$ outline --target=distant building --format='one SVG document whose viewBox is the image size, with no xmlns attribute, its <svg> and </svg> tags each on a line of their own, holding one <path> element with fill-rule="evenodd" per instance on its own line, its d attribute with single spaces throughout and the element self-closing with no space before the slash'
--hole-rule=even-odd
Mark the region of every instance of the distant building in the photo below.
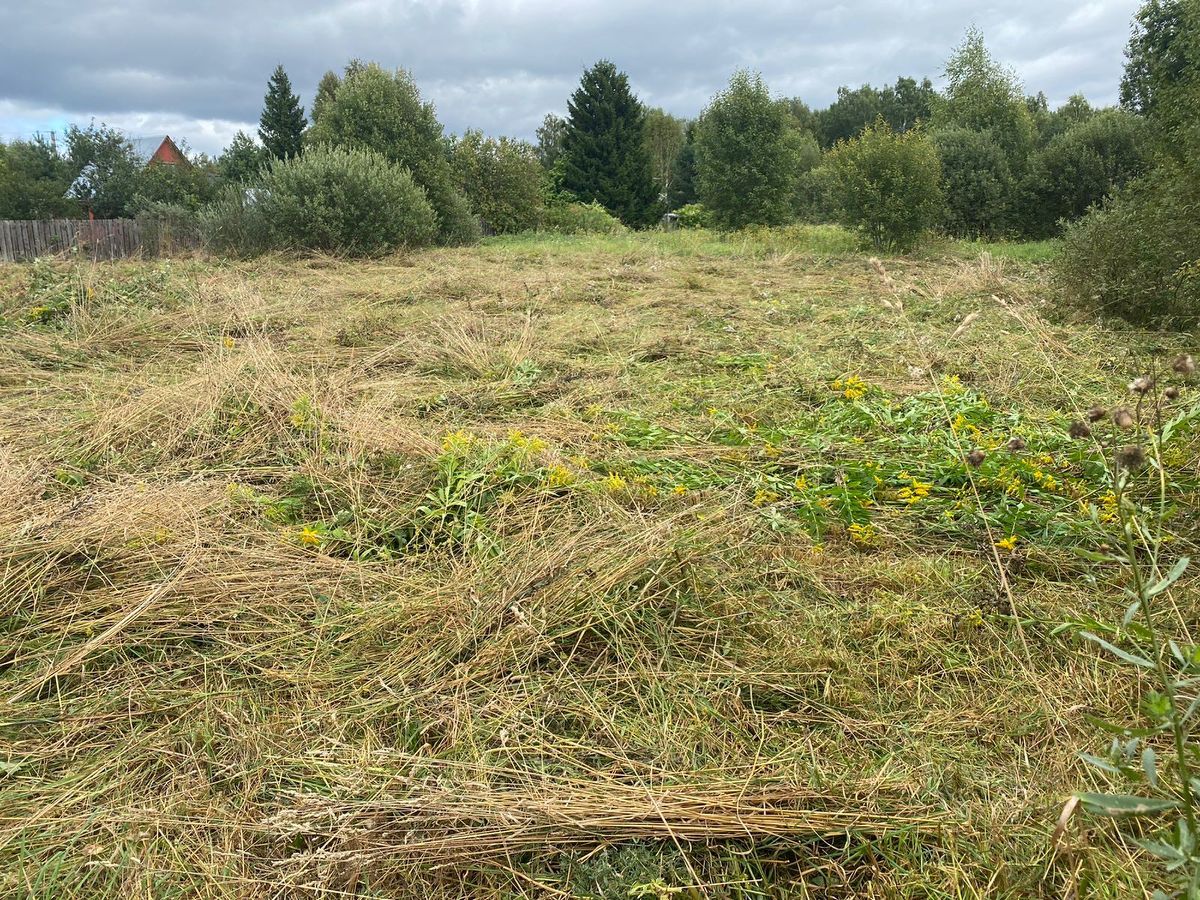
<svg viewBox="0 0 1200 900">
<path fill-rule="evenodd" d="M 191 165 L 186 157 L 169 135 L 131 138 L 129 142 L 133 148 L 135 155 L 146 165 L 157 163 L 172 165 L 184 164 Z"/>
</svg>

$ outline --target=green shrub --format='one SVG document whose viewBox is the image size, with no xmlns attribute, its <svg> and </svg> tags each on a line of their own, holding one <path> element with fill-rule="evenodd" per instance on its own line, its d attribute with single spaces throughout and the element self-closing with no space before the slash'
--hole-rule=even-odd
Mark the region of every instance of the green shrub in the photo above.
<svg viewBox="0 0 1200 900">
<path fill-rule="evenodd" d="M 1034 158 L 1022 187 L 1021 220 L 1022 230 L 1031 236 L 1044 237 L 1055 234 L 1059 229 L 1059 221 L 1080 218 L 1092 206 L 1146 170 L 1149 158 L 1143 120 L 1123 110 L 1106 110 L 1056 136 Z"/>
<path fill-rule="evenodd" d="M 925 231 L 938 221 L 943 205 L 940 187 L 940 167 L 936 147 L 919 127 L 898 135 L 881 118 L 852 141 L 841 141 L 827 156 L 832 197 L 842 223 L 857 230 L 877 248 L 905 249 L 914 245 Z"/>
<path fill-rule="evenodd" d="M 690 203 L 680 208 L 676 211 L 679 226 L 686 228 L 706 228 L 712 226 L 712 218 L 708 209 L 700 203 Z"/>
<path fill-rule="evenodd" d="M 260 187 L 248 190 L 233 186 L 205 214 L 203 222 L 206 239 L 213 249 L 247 256 L 268 249 L 327 252 L 358 256 L 380 255 L 401 246 L 419 246 L 432 242 L 439 229 L 437 219 L 421 188 L 417 187 L 407 171 L 371 151 L 318 145 L 291 159 L 276 161 L 264 175 Z M 474 223 L 464 203 L 461 219 Z"/>
<path fill-rule="evenodd" d="M 213 252 L 238 257 L 249 257 L 269 251 L 272 246 L 270 230 L 258 199 L 262 194 L 262 188 L 247 188 L 237 184 L 231 184 L 221 191 L 217 198 L 198 214 L 198 225 L 201 239 L 206 248 Z"/>
<path fill-rule="evenodd" d="M 801 133 L 796 130 L 785 107 L 774 101 L 760 76 L 740 71 L 733 76 L 727 89 L 715 97 L 699 119 L 695 134 L 696 175 L 700 201 L 711 211 L 714 225 L 735 230 L 753 224 L 771 225 L 782 224 L 792 218 L 792 197 L 806 151 L 810 164 L 815 145 L 805 147 Z"/>
<path fill-rule="evenodd" d="M 319 117 L 309 132 L 310 143 L 372 150 L 411 173 L 413 181 L 422 188 L 436 215 L 438 242 L 444 244 L 468 243 L 479 238 L 479 228 L 461 194 L 454 185 L 441 125 L 432 104 L 423 101 L 411 74 L 403 70 L 388 72 L 375 63 L 364 64 L 356 61 L 347 66 L 345 75 L 331 97 L 324 100 Z"/>
<path fill-rule="evenodd" d="M 575 201 L 556 200 L 546 205 L 543 229 L 564 234 L 620 234 L 626 230 L 624 225 L 597 202 L 586 204 Z"/>
<path fill-rule="evenodd" d="M 1200 166 L 1195 163 L 1166 164 L 1126 186 L 1100 208 L 1096 208 L 1066 230 L 1056 273 L 1068 295 L 1090 308 L 1138 322 L 1191 325 L 1200 320 Z"/>
<path fill-rule="evenodd" d="M 952 125 L 931 135 L 938 151 L 941 168 L 941 185 L 945 202 L 942 226 L 952 235 L 970 238 L 1001 236 L 1009 227 L 1016 185 L 1005 149 L 990 131 L 978 131 Z"/>
<path fill-rule="evenodd" d="M 143 202 L 136 216 L 141 236 L 141 245 L 146 252 L 156 255 L 198 247 L 200 240 L 200 223 L 197 211 L 174 203 L 152 202 Z"/>
<path fill-rule="evenodd" d="M 539 225 L 543 204 L 543 170 L 533 147 L 527 143 L 502 137 L 498 140 L 486 138 L 478 131 L 469 131 L 455 142 L 451 154 L 451 164 L 459 187 L 465 195 L 474 211 L 493 232 L 501 234 L 532 230 Z"/>
</svg>

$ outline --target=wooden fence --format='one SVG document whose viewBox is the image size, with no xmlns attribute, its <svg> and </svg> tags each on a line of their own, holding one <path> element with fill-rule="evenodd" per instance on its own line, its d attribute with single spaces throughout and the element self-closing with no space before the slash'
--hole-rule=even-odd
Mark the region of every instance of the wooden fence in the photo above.
<svg viewBox="0 0 1200 900">
<path fill-rule="evenodd" d="M 15 261 L 71 252 L 78 253 L 95 260 L 107 260 L 125 257 L 139 253 L 143 244 L 142 228 L 135 219 L 54 219 L 50 220 L 0 220 L 0 261 Z"/>
</svg>

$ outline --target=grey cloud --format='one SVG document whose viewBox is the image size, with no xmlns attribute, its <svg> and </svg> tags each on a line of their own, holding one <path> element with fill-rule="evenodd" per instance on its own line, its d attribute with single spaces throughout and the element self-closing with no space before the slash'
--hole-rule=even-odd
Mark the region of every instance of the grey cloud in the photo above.
<svg viewBox="0 0 1200 900">
<path fill-rule="evenodd" d="M 683 115 L 695 115 L 738 66 L 760 69 L 775 92 L 826 105 L 840 84 L 886 83 L 901 75 L 937 77 L 948 54 L 973 22 L 983 28 L 993 53 L 1016 68 L 1030 92 L 1043 91 L 1056 103 L 1081 90 L 1096 104 L 1115 100 L 1123 50 L 1137 0 L 1023 0 L 985 5 L 964 1 L 895 3 L 881 0 L 834 0 L 726 3 L 709 0 L 644 4 L 626 0 L 555 2 L 548 0 L 383 0 L 267 2 L 95 1 L 89 4 L 0 0 L 0 134 L 8 136 L 38 122 L 101 120 L 149 127 L 168 122 L 197 148 L 214 152 L 237 127 L 253 127 L 271 68 L 282 61 L 306 103 L 322 73 L 357 57 L 411 69 L 450 132 L 472 128 L 529 137 L 545 112 L 562 109 L 583 68 L 603 56 L 625 68 L 643 99 Z"/>
</svg>

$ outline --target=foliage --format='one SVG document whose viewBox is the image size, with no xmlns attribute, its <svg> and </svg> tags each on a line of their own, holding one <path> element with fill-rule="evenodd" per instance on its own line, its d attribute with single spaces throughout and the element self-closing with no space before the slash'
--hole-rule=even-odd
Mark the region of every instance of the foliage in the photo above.
<svg viewBox="0 0 1200 900">
<path fill-rule="evenodd" d="M 1015 72 L 997 62 L 987 49 L 981 31 L 972 27 L 946 64 L 944 74 L 947 82 L 945 93 L 935 105 L 931 121 L 932 127 L 936 129 L 953 126 L 979 131 L 989 131 L 998 145 L 1005 151 L 1012 173 L 1019 175 L 1023 172 L 1025 160 L 1034 144 L 1034 123 Z"/>
<path fill-rule="evenodd" d="M 685 128 L 687 123 L 657 107 L 648 109 L 645 114 L 644 135 L 646 151 L 650 159 L 651 171 L 659 197 L 665 202 L 672 193 L 672 178 L 678 156 L 686 142 Z"/>
<path fill-rule="evenodd" d="M 1077 219 L 1125 184 L 1145 171 L 1149 162 L 1143 120 L 1124 111 L 1113 109 L 1090 116 L 1074 127 L 1060 134 L 1034 156 L 1022 187 L 1022 232 L 1039 237 L 1056 234 L 1059 222 Z"/>
<path fill-rule="evenodd" d="M 136 192 L 128 210 L 135 214 L 150 204 L 163 204 L 185 208 L 195 211 L 215 198 L 219 184 L 216 165 L 207 159 L 198 157 L 188 162 L 169 164 L 153 161 L 142 170 L 137 179 Z"/>
<path fill-rule="evenodd" d="M 874 247 L 904 249 L 912 247 L 926 230 L 936 224 L 942 212 L 943 203 L 940 185 L 941 172 L 936 147 L 926 134 L 918 128 L 898 135 L 881 119 L 854 140 L 840 142 L 827 156 L 831 194 L 842 222 L 863 234 Z"/>
<path fill-rule="evenodd" d="M 218 249 L 236 253 L 245 251 L 230 239 L 239 238 L 238 229 L 249 229 L 253 247 L 253 232 L 265 225 L 268 244 L 273 249 L 328 252 L 356 256 L 377 256 L 403 246 L 418 246 L 433 241 L 437 222 L 424 194 L 406 171 L 370 150 L 317 146 L 294 158 L 277 162 L 263 175 L 262 188 L 240 198 L 232 192 L 223 199 L 221 214 L 214 211 L 207 228 L 210 241 Z M 239 213 L 250 218 L 238 220 Z"/>
<path fill-rule="evenodd" d="M 331 70 L 327 70 L 321 78 L 317 86 L 311 108 L 311 116 L 314 126 L 323 113 L 326 105 L 332 101 L 341 83 L 340 77 Z"/>
<path fill-rule="evenodd" d="M 1082 305 L 1142 323 L 1200 322 L 1200 268 L 1197 264 L 1200 241 L 1200 165 L 1168 162 L 1126 185 L 1109 200 L 1066 230 L 1057 269 L 1060 282 L 1069 295 Z"/>
<path fill-rule="evenodd" d="M 563 118 L 552 113 L 547 113 L 542 122 L 536 130 L 536 152 L 539 160 L 545 169 L 549 170 L 553 168 L 561 156 L 567 124 Z"/>
<path fill-rule="evenodd" d="M 1015 182 L 1004 148 L 996 141 L 991 131 L 976 131 L 961 127 L 946 127 L 932 134 L 938 151 L 942 175 L 942 191 L 945 201 L 943 225 L 947 231 L 955 236 L 972 238 L 1002 235 L 1012 224 Z"/>
<path fill-rule="evenodd" d="M 690 120 L 685 127 L 684 141 L 672 164 L 672 169 L 670 177 L 671 187 L 667 199 L 667 209 L 674 210 L 697 201 L 698 194 L 696 181 L 695 122 Z"/>
<path fill-rule="evenodd" d="M 1161 114 L 1160 100 L 1171 91 L 1172 86 L 1182 83 L 1195 63 L 1189 58 L 1186 31 L 1194 26 L 1195 4 L 1190 0 L 1146 0 L 1137 11 L 1130 39 L 1125 50 L 1126 65 L 1121 84 L 1120 97 L 1122 106 L 1140 115 L 1147 116 Z"/>
<path fill-rule="evenodd" d="M 895 131 L 903 132 L 920 122 L 929 120 L 936 95 L 931 81 L 927 78 L 919 82 L 909 77 L 899 77 L 894 85 L 878 89 L 866 83 L 855 90 L 845 86 L 839 87 L 835 101 L 826 109 L 816 114 L 810 125 L 801 114 L 801 127 L 814 132 L 822 147 L 830 148 L 840 141 L 854 138 L 881 116 Z"/>
<path fill-rule="evenodd" d="M 289 159 L 301 153 L 303 134 L 307 123 L 297 95 L 293 92 L 290 80 L 282 65 L 277 65 L 269 81 L 260 120 L 258 135 L 267 154 L 273 159 Z"/>
<path fill-rule="evenodd" d="M 679 226 L 687 228 L 707 228 L 712 226 L 712 216 L 706 207 L 699 203 L 689 203 L 676 210 Z"/>
<path fill-rule="evenodd" d="M 28 141 L 17 140 L 7 144 L 0 143 L 0 219 L 39 219 L 80 216 L 82 210 L 79 203 L 66 195 L 73 176 L 69 162 L 60 155 L 56 146 L 51 140 L 39 135 Z"/>
<path fill-rule="evenodd" d="M 1088 812 L 1126 822 L 1135 817 L 1163 824 L 1153 832 L 1139 826 L 1134 842 L 1164 866 L 1167 880 L 1179 891 L 1171 896 L 1200 897 L 1200 740 L 1193 717 L 1200 704 L 1200 648 L 1186 631 L 1176 639 L 1169 637 L 1179 609 L 1169 601 L 1191 563 L 1165 540 L 1167 512 L 1176 494 L 1166 474 L 1168 445 L 1176 432 L 1188 429 L 1200 415 L 1200 407 L 1179 408 L 1184 383 L 1193 379 L 1195 364 L 1191 354 L 1176 358 L 1171 372 L 1141 376 L 1130 383 L 1135 408 L 1090 412 L 1092 427 L 1077 421 L 1071 430 L 1081 437 L 1092 437 L 1107 456 L 1107 475 L 1111 483 L 1113 538 L 1100 552 L 1081 552 L 1098 570 L 1114 566 L 1125 575 L 1127 603 L 1119 625 L 1079 633 L 1115 664 L 1145 675 L 1152 685 L 1141 705 L 1149 727 L 1095 720 L 1112 737 L 1107 756 L 1080 755 L 1106 779 L 1119 781 L 1121 792 L 1081 793 L 1080 798 Z"/>
<path fill-rule="evenodd" d="M 268 155 L 264 148 L 243 131 L 239 130 L 217 160 L 217 167 L 222 177 L 227 181 L 248 184 L 257 179 L 261 169 L 268 159 Z"/>
<path fill-rule="evenodd" d="M 143 166 L 126 137 L 118 131 L 107 126 L 91 124 L 85 130 L 73 125 L 66 130 L 67 157 L 74 179 L 71 183 L 69 194 L 102 219 L 120 217 L 131 213 Z"/>
<path fill-rule="evenodd" d="M 308 134 L 312 143 L 373 150 L 390 161 L 409 170 L 415 183 L 423 189 L 437 216 L 439 242 L 444 244 L 469 243 L 478 237 L 478 223 L 473 224 L 468 204 L 456 188 L 445 148 L 442 129 L 432 104 L 423 102 L 412 76 L 404 70 L 386 71 L 377 64 L 354 62 L 347 66 L 341 84 Z"/>
<path fill-rule="evenodd" d="M 200 223 L 196 207 L 163 201 L 143 200 L 139 205 L 136 217 L 141 235 L 142 249 L 148 254 L 154 256 L 169 254 L 176 251 L 196 248 L 201 241 Z"/>
<path fill-rule="evenodd" d="M 1131 44 L 1124 97 L 1127 105 L 1149 111 L 1148 125 L 1157 168 L 1135 180 L 1068 231 L 1058 272 L 1069 292 L 1079 300 L 1097 305 L 1102 311 L 1143 322 L 1200 321 L 1200 122 L 1194 112 L 1200 105 L 1200 5 L 1193 0 L 1166 2 L 1148 0 L 1139 14 Z"/>
<path fill-rule="evenodd" d="M 658 213 L 650 161 L 645 145 L 645 112 L 641 104 L 631 91 L 626 74 L 618 71 L 612 62 L 603 59 L 586 71 L 568 104 L 568 118 L 563 140 L 563 167 L 562 187 L 584 202 L 597 202 L 627 225 L 642 226 L 654 222 Z"/>
<path fill-rule="evenodd" d="M 508 233 L 534 229 L 539 225 L 543 204 L 543 172 L 534 148 L 525 142 L 502 137 L 498 140 L 486 138 L 478 131 L 469 131 L 453 143 L 450 158 L 458 186 L 467 198 L 474 211 L 494 233 Z"/>
<path fill-rule="evenodd" d="M 788 221 L 792 214 L 792 197 L 800 167 L 801 137 L 793 128 L 786 108 L 773 101 L 761 76 L 741 71 L 734 74 L 727 89 L 714 98 L 699 119 L 696 130 L 696 172 L 699 199 L 711 213 L 714 224 L 721 228 L 734 229 L 754 224 L 771 225 Z"/>
<path fill-rule="evenodd" d="M 546 204 L 543 219 L 543 226 L 546 230 L 566 234 L 619 234 L 625 231 L 625 226 L 598 203 L 583 204 L 568 197 L 554 197 Z"/>
<path fill-rule="evenodd" d="M 210 251 L 236 257 L 251 257 L 267 252 L 273 248 L 270 225 L 259 201 L 263 193 L 263 188 L 249 188 L 235 183 L 224 186 L 213 201 L 201 210 L 197 216 L 198 229 L 204 246 Z"/>
</svg>

